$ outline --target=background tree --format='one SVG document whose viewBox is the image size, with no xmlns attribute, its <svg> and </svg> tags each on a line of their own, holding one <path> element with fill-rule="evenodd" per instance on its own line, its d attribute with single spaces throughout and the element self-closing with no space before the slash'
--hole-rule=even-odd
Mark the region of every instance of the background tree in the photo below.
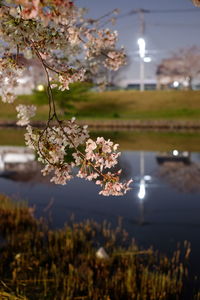
<svg viewBox="0 0 200 300">
<path fill-rule="evenodd" d="M 178 81 L 183 84 L 190 89 L 192 88 L 192 84 L 194 79 L 198 78 L 200 74 L 200 48 L 195 46 L 194 46 L 187 49 L 182 49 L 179 51 L 173 54 L 170 58 L 166 59 L 164 59 L 158 67 L 156 73 L 161 83 L 163 79 L 166 78 L 166 82 L 169 84 L 175 82 L 173 81 Z M 167 79 L 168 76 L 168 81 Z"/>
<path fill-rule="evenodd" d="M 130 66 L 130 57 L 128 56 L 126 56 L 126 60 L 125 64 L 116 70 L 112 70 L 107 68 L 106 67 L 103 63 L 104 57 L 102 56 L 98 58 L 103 61 L 98 66 L 98 70 L 96 70 L 96 73 L 94 77 L 94 75 L 90 70 L 88 73 L 88 81 L 92 83 L 98 87 L 98 86 L 103 89 L 106 88 L 116 88 L 119 84 L 121 80 L 123 80 L 125 73 Z"/>
</svg>

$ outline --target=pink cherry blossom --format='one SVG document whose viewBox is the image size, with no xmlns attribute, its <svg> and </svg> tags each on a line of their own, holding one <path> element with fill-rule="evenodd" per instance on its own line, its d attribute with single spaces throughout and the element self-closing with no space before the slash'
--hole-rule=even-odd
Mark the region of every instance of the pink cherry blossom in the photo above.
<svg viewBox="0 0 200 300">
<path fill-rule="evenodd" d="M 110 170 L 117 165 L 120 154 L 118 150 L 118 144 L 114 144 L 110 139 L 106 140 L 101 136 L 94 140 L 90 138 L 87 126 L 79 126 L 73 117 L 70 121 L 63 121 L 59 119 L 55 100 L 51 89 L 56 88 L 62 91 L 69 90 L 71 83 L 95 78 L 100 87 L 105 83 L 98 79 L 98 74 L 103 66 L 111 70 L 116 70 L 125 63 L 126 57 L 123 49 L 117 49 L 116 45 L 118 38 L 117 32 L 109 29 L 100 29 L 99 24 L 100 19 L 91 21 L 84 17 L 84 10 L 76 6 L 74 2 L 69 0 L 7 0 L 1 1 L 0 12 L 0 32 L 2 44 L 0 60 L 0 79 L 2 102 L 13 103 L 16 98 L 15 89 L 19 84 L 21 76 L 26 69 L 23 58 L 28 57 L 40 64 L 46 77 L 47 93 L 47 102 L 49 106 L 49 116 L 45 127 L 41 129 L 35 128 L 29 124 L 29 119 L 35 115 L 36 109 L 33 105 L 27 105 L 21 104 L 16 107 L 18 120 L 17 125 L 27 126 L 25 136 L 26 145 L 36 152 L 39 160 L 44 166 L 42 172 L 43 176 L 52 175 L 51 182 L 64 185 L 75 176 L 94 182 L 103 189 L 98 193 L 105 196 L 112 195 L 121 195 L 129 191 L 132 180 L 122 183 L 120 179 L 121 170 L 115 171 Z"/>
</svg>

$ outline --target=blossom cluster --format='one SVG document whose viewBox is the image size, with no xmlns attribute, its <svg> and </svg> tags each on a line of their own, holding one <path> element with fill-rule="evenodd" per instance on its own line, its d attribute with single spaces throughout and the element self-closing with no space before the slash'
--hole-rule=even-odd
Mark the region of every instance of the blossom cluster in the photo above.
<svg viewBox="0 0 200 300">
<path fill-rule="evenodd" d="M 68 24 L 68 20 L 74 17 L 75 12 L 73 2 L 68 0 L 63 1 L 61 0 L 50 0 L 52 1 L 46 0 L 34 0 L 30 1 L 26 0 L 17 0 L 16 3 L 19 4 L 22 8 L 21 12 L 21 16 L 25 19 L 40 19 L 47 24 L 48 23 L 52 21 L 62 24 Z"/>
<path fill-rule="evenodd" d="M 59 82 L 59 88 L 61 91 L 68 90 L 69 90 L 69 84 L 72 83 L 79 81 L 83 81 L 84 79 L 85 69 L 81 68 L 80 70 L 75 70 L 75 71 L 71 69 L 67 72 L 63 73 L 60 74 L 58 78 Z M 56 87 L 55 83 L 53 87 Z"/>
<path fill-rule="evenodd" d="M 125 57 L 126 57 L 123 49 L 122 48 L 121 52 L 117 51 L 109 51 L 107 55 L 107 57 L 104 63 L 104 64 L 108 69 L 113 70 L 115 71 L 119 69 L 120 66 L 125 64 L 126 60 Z"/>
<path fill-rule="evenodd" d="M 125 55 L 123 49 L 116 49 L 117 37 L 117 32 L 106 29 L 99 30 L 95 26 L 95 22 L 93 26 L 83 17 L 84 10 L 77 7 L 73 1 L 65 0 L 10 0 L 7 5 L 0 7 L 0 36 L 7 46 L 8 44 L 11 52 L 16 53 L 17 49 L 26 56 L 33 58 L 39 53 L 45 65 L 49 67 L 51 71 L 51 76 L 54 81 L 60 82 L 60 89 L 68 89 L 68 83 L 78 81 L 83 79 L 84 74 L 89 74 L 90 70 L 90 66 L 89 62 L 94 59 L 98 62 L 96 68 L 93 68 L 93 78 L 96 78 L 94 71 L 98 75 L 99 69 L 103 66 L 112 70 L 116 70 L 125 63 Z M 61 62 L 64 57 L 64 63 Z M 3 57 L 6 54 L 2 53 Z"/>
<path fill-rule="evenodd" d="M 2 102 L 7 103 L 13 103 L 16 98 L 16 95 L 14 94 L 14 90 L 18 85 L 18 80 L 20 76 L 22 71 L 22 67 L 18 64 L 16 60 L 14 60 L 7 52 L 7 57 L 0 58 L 0 84 L 1 88 Z"/>
<path fill-rule="evenodd" d="M 42 171 L 43 176 L 53 173 L 53 177 L 51 178 L 51 182 L 64 185 L 65 184 L 74 177 L 73 169 L 78 168 L 78 172 L 75 174 L 76 176 L 90 181 L 93 180 L 96 184 L 101 186 L 102 190 L 98 193 L 106 196 L 111 195 L 122 195 L 130 189 L 129 186 L 132 180 L 125 183 L 121 183 L 119 177 L 121 170 L 114 173 L 106 170 L 109 169 L 116 165 L 120 152 L 117 152 L 118 145 L 109 140 L 106 141 L 103 137 L 98 137 L 96 141 L 94 141 L 90 138 L 87 130 L 87 126 L 78 126 L 74 118 L 63 126 L 57 126 L 49 127 L 42 131 L 35 132 L 29 124 L 27 127 L 27 132 L 25 135 L 26 144 L 37 152 L 39 158 L 38 160 L 45 164 L 45 166 Z"/>
<path fill-rule="evenodd" d="M 193 4 L 198 7 L 200 7 L 200 0 L 192 0 Z"/>
<path fill-rule="evenodd" d="M 48 175 L 52 171 L 54 172 L 54 176 L 52 177 L 51 181 L 59 184 L 66 184 L 67 181 L 72 178 L 72 169 L 75 165 L 74 161 L 73 156 L 74 151 L 78 151 L 78 148 L 84 143 L 88 136 L 87 125 L 81 128 L 76 124 L 74 119 L 70 120 L 65 126 L 57 126 L 49 127 L 44 130 L 39 130 L 35 131 L 29 124 L 27 127 L 27 132 L 25 135 L 25 140 L 27 145 L 38 153 L 38 160 L 42 162 L 45 166 L 42 171 L 43 175 Z"/>
<path fill-rule="evenodd" d="M 36 112 L 36 107 L 33 105 L 23 105 L 21 104 L 17 106 L 16 109 L 18 113 L 17 116 L 19 120 L 17 121 L 17 125 L 24 126 L 29 124 L 30 120 L 30 118 L 34 117 Z"/>
<path fill-rule="evenodd" d="M 98 137 L 96 141 L 89 139 L 86 142 L 86 146 L 85 150 L 86 154 L 84 160 L 77 176 L 89 180 L 96 179 L 96 184 L 101 186 L 102 190 L 99 194 L 106 196 L 113 195 L 117 196 L 122 195 L 130 189 L 129 186 L 132 181 L 132 179 L 125 183 L 121 183 L 119 177 L 121 169 L 114 173 L 109 172 L 106 170 L 115 166 L 118 162 L 117 160 L 121 153 L 117 151 L 119 145 L 113 143 L 110 139 L 106 140 L 102 137 Z"/>
<path fill-rule="evenodd" d="M 115 48 L 115 45 L 117 41 L 117 33 L 116 31 L 112 32 L 108 29 L 104 30 L 99 30 L 97 31 L 93 29 L 89 29 L 91 30 L 86 30 L 85 35 L 88 41 L 85 45 L 85 47 L 87 50 L 86 54 L 88 58 L 89 57 L 95 56 L 100 54 L 103 48 L 104 49 Z"/>
<path fill-rule="evenodd" d="M 126 56 L 123 49 L 117 50 L 115 48 L 117 40 L 118 35 L 116 31 L 112 32 L 108 29 L 102 30 L 94 30 L 90 29 L 92 30 L 86 30 L 85 35 L 88 40 L 88 42 L 83 46 L 87 49 L 86 52 L 86 58 L 90 59 L 98 57 L 102 53 L 105 58 L 104 66 L 109 69 L 113 70 L 117 70 L 124 64 L 126 60 Z"/>
</svg>

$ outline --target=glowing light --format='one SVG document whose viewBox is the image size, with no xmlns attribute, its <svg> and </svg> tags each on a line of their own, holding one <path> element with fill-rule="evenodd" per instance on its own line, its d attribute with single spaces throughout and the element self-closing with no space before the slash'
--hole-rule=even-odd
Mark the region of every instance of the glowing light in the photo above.
<svg viewBox="0 0 200 300">
<path fill-rule="evenodd" d="M 144 178 L 145 181 L 149 181 L 153 178 L 149 175 L 145 175 Z"/>
<path fill-rule="evenodd" d="M 40 85 L 37 86 L 37 90 L 40 91 L 44 91 L 44 86 L 40 84 Z"/>
<path fill-rule="evenodd" d="M 173 150 L 173 152 L 172 152 L 174 156 L 178 156 L 179 153 L 178 150 Z"/>
<path fill-rule="evenodd" d="M 173 85 L 176 89 L 179 85 L 179 82 L 178 81 L 174 81 L 173 84 Z"/>
<path fill-rule="evenodd" d="M 152 61 L 151 57 L 144 57 L 144 62 L 146 63 L 150 63 Z"/>
<path fill-rule="evenodd" d="M 145 57 L 145 50 L 146 44 L 144 39 L 143 38 L 139 38 L 138 40 L 139 50 L 140 57 L 143 58 Z"/>
<path fill-rule="evenodd" d="M 146 180 L 142 179 L 141 178 L 140 185 L 138 196 L 139 199 L 142 200 L 144 199 L 146 194 L 145 185 L 145 181 Z"/>
</svg>

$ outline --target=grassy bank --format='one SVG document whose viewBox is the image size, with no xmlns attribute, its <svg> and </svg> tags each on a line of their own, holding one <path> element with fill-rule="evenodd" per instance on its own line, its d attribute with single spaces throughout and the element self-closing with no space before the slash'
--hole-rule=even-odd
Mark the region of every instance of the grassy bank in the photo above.
<svg viewBox="0 0 200 300">
<path fill-rule="evenodd" d="M 200 120 L 200 91 L 146 91 L 142 93 L 139 91 L 113 91 L 97 93 L 98 92 L 81 92 L 77 89 L 75 93 L 80 93 L 80 98 L 78 94 L 66 94 L 69 92 L 59 93 L 55 93 L 56 102 L 60 108 L 58 110 L 63 117 L 70 117 L 74 115 L 81 119 L 110 119 L 133 120 Z M 31 95 L 20 96 L 16 103 L 38 104 L 38 111 L 37 120 L 46 120 L 48 113 L 48 109 L 46 96 L 44 92 L 40 93 L 38 92 Z M 4 104 L 0 101 L 0 120 L 12 120 L 16 118 L 14 105 Z"/>
<path fill-rule="evenodd" d="M 103 136 L 108 139 L 110 138 L 112 140 L 116 143 L 120 144 L 120 150 L 131 150 L 135 151 L 139 150 L 154 151 L 169 151 L 173 149 L 184 150 L 195 152 L 200 152 L 200 132 L 171 132 L 139 131 L 110 131 L 106 132 L 102 131 L 92 132 L 91 135 L 92 137 Z M 0 145 L 21 146 L 25 146 L 24 139 L 25 129 L 1 128 L 0 131 Z"/>
<path fill-rule="evenodd" d="M 77 116 L 91 118 L 114 118 L 138 120 L 159 120 L 163 119 L 184 120 L 198 120 L 200 117 L 200 92 L 192 91 L 146 91 L 142 93 L 139 91 L 110 91 L 112 92 L 94 93 L 89 94 L 89 101 L 82 103 L 77 103 L 77 107 L 79 112 Z"/>
<path fill-rule="evenodd" d="M 102 225 L 90 220 L 77 224 L 72 221 L 61 230 L 51 230 L 41 221 L 36 220 L 33 216 L 31 211 L 25 204 L 15 203 L 3 195 L 0 195 L 0 237 L 5 240 L 0 245 L 0 253 L 1 257 L 0 266 L 0 299 L 17 299 L 42 300 L 46 299 L 53 300 L 120 300 L 124 299 L 135 300 L 180 300 L 185 299 L 183 294 L 192 292 L 187 288 L 187 268 L 190 249 L 189 243 L 185 242 L 183 247 L 177 249 L 170 258 L 151 249 L 144 250 L 137 246 L 135 242 L 130 240 L 127 234 L 122 228 L 119 222 L 117 229 L 112 229 L 105 221 Z M 102 246 L 107 253 L 107 257 L 98 257 L 97 250 Z"/>
</svg>

